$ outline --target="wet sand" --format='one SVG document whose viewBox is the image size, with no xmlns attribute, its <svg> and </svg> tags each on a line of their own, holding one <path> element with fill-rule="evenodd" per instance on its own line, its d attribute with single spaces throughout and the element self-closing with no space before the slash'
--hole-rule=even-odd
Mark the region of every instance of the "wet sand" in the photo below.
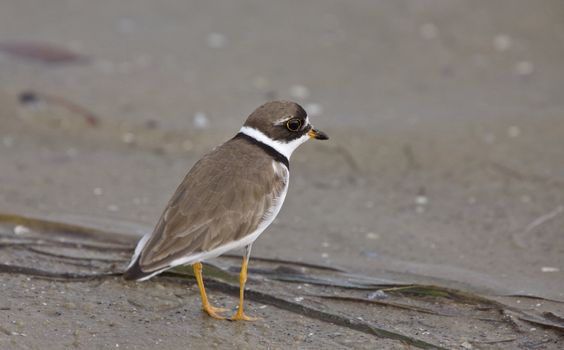
<svg viewBox="0 0 564 350">
<path fill-rule="evenodd" d="M 270 98 L 293 98 L 307 107 L 316 126 L 330 134 L 331 142 L 305 144 L 292 158 L 292 180 L 286 203 L 273 226 L 255 243 L 253 255 L 337 265 L 368 276 L 453 287 L 486 295 L 527 294 L 564 301 L 564 101 L 559 97 L 564 89 L 564 27 L 560 15 L 564 9 L 559 1 L 525 2 L 428 2 L 406 1 L 306 4 L 287 7 L 275 3 L 268 7 L 252 2 L 227 3 L 222 7 L 167 1 L 156 7 L 150 2 L 55 2 L 42 12 L 36 0 L 0 5 L 0 41 L 49 42 L 88 56 L 89 62 L 46 64 L 0 52 L 0 212 L 19 213 L 107 228 L 128 223 L 136 235 L 151 229 L 181 178 L 202 154 L 235 133 L 251 109 Z M 128 293 L 181 294 L 187 310 L 170 320 L 153 310 L 142 317 L 160 317 L 145 324 L 159 324 L 165 349 L 207 344 L 205 334 L 215 333 L 218 348 L 226 348 L 235 335 L 241 347 L 329 347 L 402 348 L 395 342 L 349 332 L 280 310 L 262 314 L 263 323 L 222 328 L 200 316 L 195 289 L 155 281 L 139 286 L 115 280 L 64 285 L 3 274 L 3 290 L 27 290 L 23 293 L 2 293 L 10 309 L 1 326 L 24 336 L 2 335 L 2 343 L 33 349 L 49 339 L 52 329 L 34 322 L 47 322 L 57 303 L 81 303 L 88 290 L 93 306 Z M 161 335 L 139 329 L 127 306 L 92 309 L 92 313 L 73 312 L 62 322 L 82 323 L 99 342 L 85 342 L 82 333 L 65 335 L 64 340 L 81 348 L 98 348 L 114 342 L 124 348 L 141 348 Z M 38 102 L 22 104 L 18 99 L 23 91 L 37 92 Z M 469 340 L 461 336 L 446 343 L 450 348 Z M 527 304 L 526 308 L 543 310 L 544 302 Z M 564 315 L 561 304 L 551 304 L 551 311 Z M 338 342 L 330 337 L 333 332 L 346 332 Z M 57 300 L 60 287 L 66 289 L 64 300 Z M 40 304 L 36 295 L 45 296 L 47 305 Z M 107 323 L 121 324 L 118 332 Z M 559 348 L 554 341 L 542 346 Z M 166 343 L 173 336 L 187 337 Z M 84 111 L 96 117 L 93 124 Z"/>
</svg>

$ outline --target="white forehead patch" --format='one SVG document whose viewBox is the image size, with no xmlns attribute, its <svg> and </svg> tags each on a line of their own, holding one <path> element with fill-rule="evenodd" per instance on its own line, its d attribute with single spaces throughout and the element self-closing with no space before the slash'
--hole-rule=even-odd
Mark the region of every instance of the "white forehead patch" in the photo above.
<svg viewBox="0 0 564 350">
<path fill-rule="evenodd" d="M 260 131 L 256 129 L 247 126 L 243 126 L 240 130 L 240 132 L 246 135 L 275 149 L 275 150 L 283 155 L 289 160 L 294 150 L 303 143 L 309 139 L 309 135 L 307 133 L 302 136 L 287 143 L 272 139 Z"/>
</svg>

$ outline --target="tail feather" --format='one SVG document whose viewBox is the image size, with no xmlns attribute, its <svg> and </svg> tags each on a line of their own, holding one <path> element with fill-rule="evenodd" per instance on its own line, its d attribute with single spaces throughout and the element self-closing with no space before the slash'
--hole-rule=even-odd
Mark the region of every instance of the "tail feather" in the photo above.
<svg viewBox="0 0 564 350">
<path fill-rule="evenodd" d="M 129 266 L 127 270 L 124 272 L 123 277 L 126 280 L 136 280 L 138 281 L 147 279 L 157 274 L 162 271 L 143 271 L 139 263 L 139 258 L 137 258 L 135 262 Z"/>
<path fill-rule="evenodd" d="M 141 269 L 139 265 L 139 259 L 137 259 L 134 263 L 130 265 L 126 271 L 124 272 L 123 277 L 126 280 L 137 280 L 145 276 L 146 275 Z"/>
</svg>

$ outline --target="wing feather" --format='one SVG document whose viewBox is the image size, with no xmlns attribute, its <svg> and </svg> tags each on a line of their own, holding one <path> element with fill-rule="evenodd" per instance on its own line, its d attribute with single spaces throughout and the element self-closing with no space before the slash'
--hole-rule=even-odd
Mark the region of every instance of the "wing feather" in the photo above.
<svg viewBox="0 0 564 350">
<path fill-rule="evenodd" d="M 273 171 L 272 159 L 254 146 L 243 143 L 239 140 L 234 139 L 217 148 L 197 162 L 184 179 L 172 197 L 140 255 L 139 265 L 143 271 L 148 272 L 165 268 L 174 260 L 214 249 L 232 241 L 238 240 L 255 231 L 282 191 L 286 180 L 281 174 Z"/>
</svg>

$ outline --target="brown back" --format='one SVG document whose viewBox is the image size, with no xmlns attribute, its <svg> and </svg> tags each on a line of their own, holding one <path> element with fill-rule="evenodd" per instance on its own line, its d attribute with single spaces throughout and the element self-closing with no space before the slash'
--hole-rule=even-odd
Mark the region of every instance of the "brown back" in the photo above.
<svg viewBox="0 0 564 350">
<path fill-rule="evenodd" d="M 221 245 L 240 239 L 256 230 L 264 215 L 271 207 L 284 188 L 286 180 L 283 173 L 274 173 L 272 165 L 273 159 L 260 148 L 241 138 L 234 138 L 215 149 L 197 162 L 184 179 L 169 202 L 149 240 L 142 251 L 139 262 L 141 269 L 145 272 L 155 271 L 167 267 L 173 260 L 202 252 L 209 251 Z"/>
</svg>

